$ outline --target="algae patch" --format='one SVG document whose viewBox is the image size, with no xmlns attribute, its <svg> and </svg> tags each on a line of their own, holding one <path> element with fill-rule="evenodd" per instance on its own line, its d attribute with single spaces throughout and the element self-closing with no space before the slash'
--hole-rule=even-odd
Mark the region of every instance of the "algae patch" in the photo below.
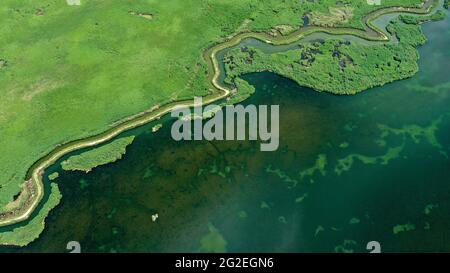
<svg viewBox="0 0 450 273">
<path fill-rule="evenodd" d="M 344 240 L 344 242 L 340 245 L 336 246 L 334 250 L 335 250 L 336 253 L 352 253 L 354 252 L 353 247 L 356 246 L 356 242 L 353 240 Z"/>
<path fill-rule="evenodd" d="M 428 215 L 435 209 L 439 207 L 439 205 L 437 204 L 429 204 L 425 206 L 424 210 L 424 214 Z"/>
<path fill-rule="evenodd" d="M 354 217 L 349 220 L 349 224 L 352 225 L 358 224 L 360 223 L 360 219 L 355 217 Z"/>
<path fill-rule="evenodd" d="M 262 201 L 260 205 L 260 208 L 263 209 L 270 209 L 270 207 L 268 203 L 264 201 Z"/>
<path fill-rule="evenodd" d="M 439 150 L 441 154 L 448 158 L 448 154 L 443 150 L 443 145 L 439 141 L 436 136 L 436 134 L 439 128 L 438 126 L 443 122 L 444 116 L 440 116 L 440 117 L 432 121 L 430 125 L 426 126 L 422 126 L 415 124 L 406 125 L 400 128 L 393 128 L 383 124 L 379 124 L 378 127 L 382 132 L 381 138 L 383 139 L 390 135 L 396 135 L 411 138 L 413 142 L 417 144 L 424 140 L 428 142 L 431 145 Z"/>
<path fill-rule="evenodd" d="M 248 216 L 247 212 L 245 211 L 241 211 L 238 213 L 238 217 L 242 219 L 246 219 Z"/>
<path fill-rule="evenodd" d="M 408 224 L 400 224 L 393 227 L 393 232 L 394 234 L 398 234 L 402 232 L 412 231 L 416 229 L 415 225 L 410 223 L 406 223 Z"/>
<path fill-rule="evenodd" d="M 304 195 L 298 197 L 295 199 L 295 203 L 301 203 L 308 197 L 308 193 L 307 193 L 303 194 Z"/>
<path fill-rule="evenodd" d="M 365 164 L 370 165 L 376 164 L 378 163 L 382 165 L 387 165 L 390 161 L 399 157 L 404 148 L 404 144 L 397 147 L 393 147 L 389 148 L 387 152 L 383 155 L 377 156 L 369 156 L 358 154 L 351 154 L 341 159 L 339 159 L 335 167 L 335 171 L 339 176 L 344 172 L 349 171 L 353 165 L 356 159 L 360 161 Z"/>
<path fill-rule="evenodd" d="M 219 231 L 213 224 L 209 223 L 208 226 L 209 233 L 202 237 L 200 241 L 200 251 L 218 253 L 223 253 L 227 252 L 226 245 L 227 247 L 227 242 Z"/>
<path fill-rule="evenodd" d="M 314 235 L 315 237 L 321 232 L 325 231 L 324 227 L 320 225 L 316 228 Z"/>
<path fill-rule="evenodd" d="M 326 174 L 325 168 L 327 164 L 327 156 L 324 154 L 319 154 L 318 157 L 315 162 L 314 166 L 311 167 L 300 172 L 299 174 L 302 180 L 305 176 L 312 176 L 317 172 L 318 172 L 323 176 L 327 175 Z"/>
<path fill-rule="evenodd" d="M 281 170 L 279 169 L 272 168 L 272 166 L 270 165 L 266 168 L 266 172 L 270 174 L 274 174 L 275 175 L 285 182 L 290 184 L 291 186 L 289 187 L 295 187 L 298 183 L 299 181 L 296 179 L 292 178 Z"/>
</svg>

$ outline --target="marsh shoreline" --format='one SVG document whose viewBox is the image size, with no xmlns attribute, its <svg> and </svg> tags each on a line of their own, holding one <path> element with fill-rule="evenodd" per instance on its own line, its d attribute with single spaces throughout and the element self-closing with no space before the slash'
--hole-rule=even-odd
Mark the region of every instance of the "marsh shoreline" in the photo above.
<svg viewBox="0 0 450 273">
<path fill-rule="evenodd" d="M 217 58 L 217 54 L 222 51 L 238 45 L 245 39 L 250 38 L 257 39 L 269 44 L 278 45 L 285 45 L 297 42 L 308 35 L 319 32 L 326 33 L 333 35 L 349 35 L 356 36 L 369 41 L 373 41 L 386 42 L 391 40 L 388 34 L 373 24 L 373 21 L 385 14 L 402 13 L 429 14 L 434 6 L 435 0 L 427 0 L 421 8 L 404 8 L 398 7 L 382 8 L 371 13 L 363 18 L 365 30 L 354 29 L 350 28 L 330 28 L 311 26 L 302 28 L 286 36 L 272 36 L 266 33 L 254 32 L 243 32 L 235 35 L 223 42 L 214 45 L 210 47 L 203 52 L 203 56 L 207 63 L 208 69 L 208 74 L 207 76 L 210 87 L 215 91 L 203 98 L 204 103 L 208 104 L 228 97 L 232 90 L 222 85 L 219 79 L 221 75 L 220 62 Z M 182 101 L 172 102 L 159 107 L 154 107 L 124 120 L 105 132 L 98 135 L 75 141 L 59 145 L 50 153 L 36 162 L 29 170 L 27 174 L 26 180 L 32 180 L 35 191 L 31 196 L 29 202 L 25 202 L 27 206 L 20 208 L 12 214 L 7 212 L 0 215 L 0 226 L 7 226 L 27 220 L 40 203 L 44 195 L 43 174 L 45 170 L 67 154 L 81 149 L 90 148 L 104 143 L 114 138 L 124 132 L 143 125 L 158 119 L 165 115 L 175 108 L 186 106 L 190 107 L 194 105 L 191 99 Z"/>
</svg>

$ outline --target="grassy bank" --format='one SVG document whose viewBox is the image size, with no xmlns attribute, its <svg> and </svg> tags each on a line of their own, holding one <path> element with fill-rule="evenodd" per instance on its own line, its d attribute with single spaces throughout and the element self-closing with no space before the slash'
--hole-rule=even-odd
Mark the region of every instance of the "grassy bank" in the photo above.
<svg viewBox="0 0 450 273">
<path fill-rule="evenodd" d="M 23 246 L 27 245 L 31 242 L 38 238 L 40 234 L 44 229 L 45 225 L 45 219 L 50 211 L 51 210 L 58 205 L 62 197 L 57 184 L 53 183 L 51 185 L 51 190 L 49 198 L 37 215 L 25 226 L 19 227 L 7 232 L 0 233 L 0 245 L 10 245 Z"/>
</svg>

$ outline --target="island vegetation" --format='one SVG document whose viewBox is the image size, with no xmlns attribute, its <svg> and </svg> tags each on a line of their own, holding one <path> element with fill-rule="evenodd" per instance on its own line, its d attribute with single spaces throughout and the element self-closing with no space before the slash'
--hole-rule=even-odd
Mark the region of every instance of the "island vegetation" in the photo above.
<svg viewBox="0 0 450 273">
<path fill-rule="evenodd" d="M 434 21 L 439 21 L 444 19 L 445 17 L 445 12 L 441 10 L 440 10 L 435 13 L 431 15 L 427 16 L 422 16 L 420 17 L 408 15 L 401 15 L 400 18 L 404 23 L 411 24 L 420 24 L 425 22 Z"/>
<path fill-rule="evenodd" d="M 52 173 L 48 176 L 48 178 L 51 182 L 52 181 L 58 178 L 59 177 L 59 173 L 58 172 L 54 172 Z"/>
<path fill-rule="evenodd" d="M 162 124 L 158 124 L 154 126 L 153 126 L 151 130 L 153 133 L 154 133 L 160 130 L 163 126 Z"/>
<path fill-rule="evenodd" d="M 296 49 L 270 54 L 266 54 L 257 48 L 251 47 L 236 48 L 228 52 L 225 58 L 226 73 L 228 82 L 236 82 L 242 86 L 239 76 L 247 73 L 265 71 L 271 71 L 294 80 L 300 85 L 309 87 L 318 91 L 326 91 L 335 94 L 355 94 L 373 87 L 413 76 L 418 70 L 417 62 L 419 57 L 416 47 L 424 44 L 426 40 L 418 24 L 425 21 L 443 19 L 443 12 L 438 12 L 431 16 L 422 18 L 421 17 L 405 16 L 391 23 L 388 27 L 388 31 L 400 40 L 396 43 L 386 43 L 382 44 L 374 43 L 368 45 L 356 42 L 337 39 L 320 40 L 309 43 L 299 44 Z"/>
<path fill-rule="evenodd" d="M 122 157 L 126 152 L 126 147 L 132 143 L 134 139 L 134 136 L 120 138 L 102 146 L 82 153 L 78 155 L 71 156 L 66 160 L 61 163 L 61 165 L 64 170 L 89 172 L 96 167 L 114 162 L 122 158 Z"/>
</svg>

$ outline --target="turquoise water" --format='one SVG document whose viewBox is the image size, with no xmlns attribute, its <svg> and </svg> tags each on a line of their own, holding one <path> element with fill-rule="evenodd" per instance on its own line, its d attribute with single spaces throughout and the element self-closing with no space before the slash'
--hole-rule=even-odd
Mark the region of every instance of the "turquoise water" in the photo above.
<svg viewBox="0 0 450 273">
<path fill-rule="evenodd" d="M 355 96 L 335 96 L 300 87 L 291 81 L 269 73 L 250 74 L 245 77 L 258 91 L 242 104 L 280 104 L 280 149 L 275 152 L 259 152 L 259 142 L 212 141 L 175 143 L 170 136 L 171 119 L 162 119 L 163 128 L 155 133 L 150 132 L 153 123 L 128 133 L 138 135 L 120 162 L 97 168 L 92 173 L 62 172 L 57 181 L 64 195 L 61 204 L 49 214 L 45 230 L 40 238 L 24 249 L 2 247 L 1 251 L 48 252 L 66 252 L 67 241 L 79 241 L 84 252 L 123 252 L 144 251 L 149 252 L 200 251 L 259 252 L 367 252 L 366 245 L 369 241 L 379 241 L 384 252 L 450 252 L 450 81 L 448 75 L 450 68 L 450 20 L 426 24 L 422 27 L 429 41 L 421 50 L 420 72 L 413 78 L 370 90 Z M 154 223 L 150 217 L 156 213 L 160 216 Z M 59 169 L 55 166 L 48 173 Z"/>
</svg>

